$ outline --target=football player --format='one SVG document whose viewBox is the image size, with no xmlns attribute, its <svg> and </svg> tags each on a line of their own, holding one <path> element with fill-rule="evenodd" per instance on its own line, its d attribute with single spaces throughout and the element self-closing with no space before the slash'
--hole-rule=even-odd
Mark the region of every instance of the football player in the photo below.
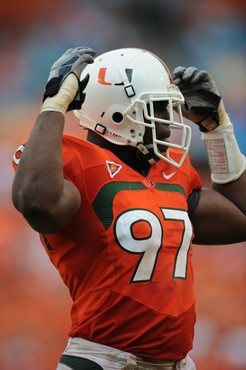
<svg viewBox="0 0 246 370">
<path fill-rule="evenodd" d="M 13 184 L 13 202 L 34 230 L 38 232 L 49 257 L 68 288 L 73 301 L 71 313 L 72 325 L 67 346 L 58 365 L 58 369 L 196 369 L 188 354 L 192 347 L 195 318 L 195 300 L 193 287 L 192 244 L 222 244 L 242 242 L 246 239 L 245 159 L 237 144 L 230 121 L 214 81 L 208 72 L 191 67 L 177 67 L 172 76 L 164 62 L 155 55 L 145 50 L 129 48 L 110 51 L 95 58 L 95 53 L 91 48 L 80 47 L 70 49 L 53 64 L 45 91 L 43 104 L 28 141 L 19 147 L 14 157 L 16 172 Z M 183 122 L 183 115 L 199 125 L 207 152 L 212 178 L 212 189 L 203 188 L 199 175 L 191 165 L 188 154 L 191 138 L 191 128 Z M 73 109 L 81 126 L 89 131 L 87 140 L 64 133 L 64 115 Z"/>
</svg>

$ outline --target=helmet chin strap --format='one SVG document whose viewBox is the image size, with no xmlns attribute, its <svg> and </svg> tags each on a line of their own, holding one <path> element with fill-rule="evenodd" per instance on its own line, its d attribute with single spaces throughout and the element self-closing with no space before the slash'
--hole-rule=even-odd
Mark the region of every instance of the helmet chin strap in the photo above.
<svg viewBox="0 0 246 370">
<path fill-rule="evenodd" d="M 150 165 L 151 165 L 157 162 L 159 159 L 155 154 L 153 150 L 153 144 L 144 145 L 141 143 L 137 145 L 139 152 L 137 152 L 138 156 L 140 159 L 144 159 L 145 163 L 147 160 Z"/>
</svg>

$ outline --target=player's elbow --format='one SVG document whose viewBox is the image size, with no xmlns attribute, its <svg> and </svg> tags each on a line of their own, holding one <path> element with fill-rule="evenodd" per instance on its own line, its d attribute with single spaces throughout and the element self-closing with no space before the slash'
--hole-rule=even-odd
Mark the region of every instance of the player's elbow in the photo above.
<svg viewBox="0 0 246 370">
<path fill-rule="evenodd" d="M 39 188 L 34 184 L 19 184 L 14 181 L 12 189 L 12 200 L 15 207 L 24 217 L 30 214 L 37 213 L 44 213 L 47 207 L 45 204 L 45 197 L 40 188 Z"/>
<path fill-rule="evenodd" d="M 53 212 L 54 208 L 52 200 L 48 201 L 42 194 L 32 187 L 24 188 L 16 188 L 16 186 L 13 186 L 12 191 L 12 200 L 15 207 L 23 216 L 31 226 L 35 230 L 39 232 L 53 232 L 51 219 L 53 218 Z"/>
<path fill-rule="evenodd" d="M 19 211 L 34 230 L 40 233 L 50 234 L 60 231 L 70 220 L 80 207 L 80 195 L 78 191 L 71 192 L 66 197 L 63 193 L 60 196 L 58 192 L 55 194 L 52 192 L 41 193 L 43 192 L 30 187 L 24 191 L 24 189 L 16 191 L 16 188 L 13 188 L 12 195 L 13 203 L 18 211 Z"/>
<path fill-rule="evenodd" d="M 18 200 L 17 209 L 23 216 L 30 226 L 37 232 L 42 233 L 48 234 L 57 232 L 67 223 L 62 218 L 57 217 L 54 211 L 56 207 L 50 206 L 49 207 L 32 200 L 31 198 L 25 199 Z M 13 201 L 14 203 L 14 198 Z"/>
<path fill-rule="evenodd" d="M 79 210 L 81 202 L 80 194 L 77 188 L 71 183 L 65 180 L 62 192 L 58 187 L 49 187 L 38 184 L 21 184 L 21 187 L 17 186 L 17 182 L 13 184 L 12 193 L 13 204 L 14 204 L 16 208 L 24 217 L 33 229 L 41 233 L 54 233 L 59 231 L 68 223 L 75 213 Z"/>
</svg>

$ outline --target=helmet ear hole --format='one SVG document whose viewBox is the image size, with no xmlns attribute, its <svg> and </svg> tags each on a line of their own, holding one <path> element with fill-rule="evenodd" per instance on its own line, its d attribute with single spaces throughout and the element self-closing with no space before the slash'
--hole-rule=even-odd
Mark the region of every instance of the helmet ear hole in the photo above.
<svg viewBox="0 0 246 370">
<path fill-rule="evenodd" d="M 123 121 L 123 117 L 122 113 L 118 112 L 115 112 L 112 116 L 113 121 L 116 123 L 121 123 Z"/>
</svg>

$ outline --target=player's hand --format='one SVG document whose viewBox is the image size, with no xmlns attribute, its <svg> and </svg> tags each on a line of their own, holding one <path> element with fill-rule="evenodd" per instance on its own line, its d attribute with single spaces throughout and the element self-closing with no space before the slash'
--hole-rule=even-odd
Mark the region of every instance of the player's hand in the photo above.
<svg viewBox="0 0 246 370">
<path fill-rule="evenodd" d="M 73 99 L 69 104 L 67 110 L 68 111 L 75 109 L 80 109 L 84 101 L 84 96 L 83 92 L 89 80 L 89 75 L 82 81 L 80 81 L 80 76 L 83 69 L 86 63 L 93 63 L 94 61 L 93 57 L 96 55 L 95 51 L 90 48 L 86 47 L 75 47 L 67 50 L 52 66 L 49 75 L 47 83 L 44 94 L 43 101 L 47 98 L 55 96 L 59 91 L 61 87 L 66 79 L 70 74 L 74 74 L 77 78 L 78 84 L 72 84 L 67 83 L 66 89 L 72 89 L 71 94 L 75 95 Z"/>
<path fill-rule="evenodd" d="M 220 124 L 222 123 L 220 117 L 220 109 L 219 105 L 223 104 L 216 85 L 212 77 L 207 71 L 199 70 L 194 67 L 187 67 L 179 66 L 174 69 L 173 75 L 174 83 L 178 86 L 185 98 L 185 103 L 182 109 L 184 117 L 185 117 L 199 125 L 200 130 L 204 132 L 213 130 Z"/>
</svg>

